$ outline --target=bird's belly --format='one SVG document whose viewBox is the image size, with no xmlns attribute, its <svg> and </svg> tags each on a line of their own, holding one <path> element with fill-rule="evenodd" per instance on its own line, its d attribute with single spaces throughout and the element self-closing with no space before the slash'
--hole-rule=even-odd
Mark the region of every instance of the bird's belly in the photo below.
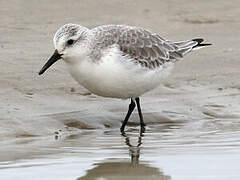
<svg viewBox="0 0 240 180">
<path fill-rule="evenodd" d="M 158 70 L 152 70 L 142 67 L 131 62 L 126 62 L 116 61 L 112 59 L 106 59 L 102 62 L 97 62 L 85 61 L 74 65 L 70 65 L 69 69 L 71 74 L 76 81 L 83 86 L 93 93 L 100 96 L 106 97 L 126 99 L 127 98 L 133 98 L 138 97 L 144 93 L 153 89 L 161 83 L 161 79 L 167 75 L 168 75 L 170 69 L 172 69 L 171 66 L 159 68 Z"/>
</svg>

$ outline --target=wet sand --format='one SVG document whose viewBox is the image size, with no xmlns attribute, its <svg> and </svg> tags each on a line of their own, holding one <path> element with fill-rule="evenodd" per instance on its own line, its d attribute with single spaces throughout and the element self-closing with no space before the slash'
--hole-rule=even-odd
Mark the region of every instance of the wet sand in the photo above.
<svg viewBox="0 0 240 180">
<path fill-rule="evenodd" d="M 105 179 L 138 179 L 232 179 L 240 179 L 239 167 L 240 107 L 239 39 L 240 17 L 239 4 L 237 0 L 223 1 L 195 1 L 186 0 L 180 1 L 172 0 L 164 2 L 157 1 L 128 1 L 124 2 L 119 0 L 107 1 L 52 1 L 50 6 L 48 1 L 22 1 L 11 0 L 0 2 L 0 15 L 1 19 L 0 34 L 0 95 L 0 179 L 34 179 Z M 212 42 L 213 46 L 192 53 L 176 64 L 174 71 L 161 87 L 143 96 L 142 101 L 143 114 L 147 125 L 147 130 L 139 145 L 138 130 L 138 119 L 136 111 L 131 118 L 126 137 L 122 137 L 119 132 L 119 128 L 128 106 L 128 100 L 108 99 L 89 94 L 87 90 L 79 86 L 70 76 L 66 70 L 63 62 L 59 62 L 45 74 L 40 77 L 37 73 L 53 51 L 52 38 L 56 30 L 62 25 L 69 22 L 76 23 L 89 27 L 105 24 L 126 24 L 144 27 L 161 34 L 164 38 L 174 40 L 184 40 L 202 36 L 208 42 Z"/>
</svg>

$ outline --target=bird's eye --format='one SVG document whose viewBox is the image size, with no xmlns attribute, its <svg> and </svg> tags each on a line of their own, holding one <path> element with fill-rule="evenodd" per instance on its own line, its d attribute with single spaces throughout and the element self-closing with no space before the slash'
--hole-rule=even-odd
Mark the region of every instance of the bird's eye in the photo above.
<svg viewBox="0 0 240 180">
<path fill-rule="evenodd" d="M 67 45 L 72 45 L 74 41 L 74 40 L 71 39 L 67 41 Z"/>
</svg>

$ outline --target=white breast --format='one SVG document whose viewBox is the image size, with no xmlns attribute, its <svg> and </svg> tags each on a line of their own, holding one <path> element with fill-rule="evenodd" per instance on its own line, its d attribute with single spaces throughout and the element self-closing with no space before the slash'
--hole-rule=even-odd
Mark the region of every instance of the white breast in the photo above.
<svg viewBox="0 0 240 180">
<path fill-rule="evenodd" d="M 107 51 L 100 61 L 94 62 L 90 59 L 79 60 L 78 63 L 70 64 L 72 63 L 67 63 L 71 74 L 76 81 L 83 86 L 89 90 L 93 93 L 97 95 L 105 97 L 120 98 L 124 99 L 129 98 L 133 98 L 138 97 L 144 93 L 155 88 L 161 83 L 161 79 L 165 78 L 170 72 L 173 66 L 173 63 L 168 63 L 163 66 L 158 68 L 155 70 L 151 70 L 147 68 L 143 68 L 126 57 L 122 56 L 120 51 L 115 47 L 108 51 Z"/>
</svg>

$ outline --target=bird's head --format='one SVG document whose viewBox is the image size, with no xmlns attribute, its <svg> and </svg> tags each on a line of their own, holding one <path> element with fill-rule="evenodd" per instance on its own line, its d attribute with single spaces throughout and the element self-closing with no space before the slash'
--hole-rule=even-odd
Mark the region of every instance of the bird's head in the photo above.
<svg viewBox="0 0 240 180">
<path fill-rule="evenodd" d="M 73 63 L 82 57 L 87 53 L 87 44 L 89 44 L 85 41 L 88 41 L 88 28 L 75 24 L 67 24 L 58 29 L 54 36 L 53 41 L 55 49 L 54 53 L 53 54 L 42 68 L 39 73 L 39 75 L 43 74 L 50 66 L 60 59 L 62 59 L 66 62 Z"/>
</svg>

